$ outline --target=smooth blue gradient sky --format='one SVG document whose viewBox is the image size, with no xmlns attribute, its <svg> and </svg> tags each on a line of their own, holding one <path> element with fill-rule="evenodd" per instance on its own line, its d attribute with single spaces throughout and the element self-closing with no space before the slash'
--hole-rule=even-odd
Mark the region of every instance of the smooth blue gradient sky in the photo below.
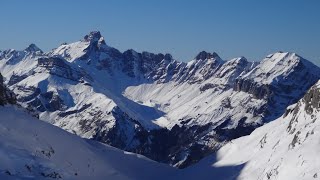
<svg viewBox="0 0 320 180">
<path fill-rule="evenodd" d="M 306 58 L 320 65 L 320 0 L 270 0 L 266 1 L 250 0 L 51 0 L 1 0 L 0 21 L 0 49 L 24 49 L 29 43 L 34 43 L 44 50 L 48 51 L 64 42 L 73 42 L 80 39 L 91 30 L 100 30 L 109 45 L 117 48 L 122 51 L 132 48 L 138 51 L 163 52 L 169 52 L 178 60 L 187 61 L 192 59 L 199 51 L 204 50 L 212 52 L 216 51 L 224 60 L 243 55 L 252 61 L 259 61 L 268 54 L 279 50 L 296 52 Z"/>
</svg>

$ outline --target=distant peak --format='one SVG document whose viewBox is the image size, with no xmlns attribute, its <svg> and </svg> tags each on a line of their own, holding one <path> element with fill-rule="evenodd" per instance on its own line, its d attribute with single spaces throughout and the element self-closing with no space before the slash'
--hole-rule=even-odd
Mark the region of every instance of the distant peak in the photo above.
<svg viewBox="0 0 320 180">
<path fill-rule="evenodd" d="M 173 59 L 172 55 L 167 53 L 167 54 L 164 55 L 164 59 L 169 61 L 173 60 Z"/>
<path fill-rule="evenodd" d="M 29 45 L 25 50 L 25 51 L 30 52 L 39 52 L 43 53 L 43 51 L 34 44 L 33 43 Z"/>
<path fill-rule="evenodd" d="M 241 65 L 247 65 L 249 63 L 247 59 L 245 57 L 241 56 L 242 57 L 239 57 L 232 59 L 226 62 L 228 63 L 225 64 L 230 65 L 238 65 L 236 66 Z"/>
<path fill-rule="evenodd" d="M 218 54 L 215 52 L 214 52 L 210 55 L 212 55 L 212 58 L 220 58 Z"/>
<path fill-rule="evenodd" d="M 102 37 L 100 31 L 91 31 L 90 33 L 84 36 L 84 40 L 88 41 L 97 40 L 98 40 Z"/>
<path fill-rule="evenodd" d="M 205 51 L 201 51 L 195 58 L 197 60 L 213 59 L 220 59 L 219 55 L 215 52 L 211 53 L 209 53 Z"/>
<path fill-rule="evenodd" d="M 242 62 L 248 62 L 247 58 L 243 56 L 236 58 L 237 60 L 235 61 Z"/>
<path fill-rule="evenodd" d="M 302 69 L 310 69 L 308 70 L 312 73 L 316 72 L 317 74 L 319 71 L 319 67 L 314 64 L 308 60 L 293 52 L 286 52 L 278 51 L 278 52 L 271 54 L 270 54 L 264 59 L 260 62 L 259 66 L 273 67 L 284 70 L 282 71 L 289 70 L 294 67 L 297 68 L 301 68 L 299 71 Z"/>
<path fill-rule="evenodd" d="M 101 31 L 91 31 L 90 33 L 84 36 L 84 41 L 93 43 L 94 42 L 98 42 L 100 44 L 106 44 L 103 37 L 102 36 L 100 32 Z"/>
<path fill-rule="evenodd" d="M 282 58 L 290 56 L 292 57 L 297 56 L 301 57 L 300 56 L 293 52 L 289 52 L 279 51 L 272 54 L 270 54 L 265 58 L 271 58 L 276 59 L 274 58 L 279 58 L 283 57 Z"/>
<path fill-rule="evenodd" d="M 138 55 L 138 51 L 137 53 L 136 51 L 132 49 L 129 49 L 124 52 L 122 53 L 126 56 L 137 56 Z"/>
</svg>

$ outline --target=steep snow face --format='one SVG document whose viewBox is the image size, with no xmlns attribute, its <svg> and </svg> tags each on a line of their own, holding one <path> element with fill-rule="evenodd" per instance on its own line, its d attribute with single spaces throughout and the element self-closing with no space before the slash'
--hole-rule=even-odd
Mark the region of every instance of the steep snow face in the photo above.
<svg viewBox="0 0 320 180">
<path fill-rule="evenodd" d="M 18 102 L 41 119 L 83 137 L 97 140 L 126 150 L 143 154 L 155 160 L 183 167 L 195 162 L 220 146 L 227 141 L 250 133 L 258 126 L 275 119 L 283 114 L 287 106 L 296 102 L 311 85 L 319 79 L 320 73 L 319 68 L 293 53 L 278 53 L 269 56 L 260 63 L 249 62 L 243 57 L 236 58 L 229 61 L 224 61 L 215 53 L 201 52 L 191 61 L 187 63 L 177 61 L 169 54 L 156 54 L 145 52 L 139 53 L 133 50 L 129 50 L 122 53 L 106 44 L 99 31 L 88 33 L 81 41 L 69 44 L 64 44 L 51 52 L 43 53 L 33 46 L 27 50 L 21 51 L 11 50 L 0 52 L 0 70 L 3 74 L 6 83 L 17 95 Z M 306 76 L 308 81 L 302 81 Z"/>
<path fill-rule="evenodd" d="M 278 119 L 255 130 L 252 134 L 232 141 L 223 147 L 218 152 L 218 162 L 213 165 L 216 167 L 231 165 L 237 165 L 245 163 L 244 167 L 240 174 L 239 179 L 315 179 L 319 177 L 320 158 L 319 155 L 319 138 L 320 126 L 319 122 L 320 116 L 320 107 L 319 103 L 320 97 L 320 81 L 312 87 L 298 103 L 289 107 L 284 115 Z"/>
<path fill-rule="evenodd" d="M 294 53 L 284 52 L 276 52 L 278 53 L 268 55 L 265 59 L 261 61 L 262 62 L 251 71 L 242 77 L 242 78 L 247 79 L 254 79 L 254 81 L 258 82 L 261 84 L 269 84 L 278 82 L 289 77 L 289 75 L 299 68 L 302 69 L 306 67 L 310 69 L 314 69 L 313 65 L 312 64 L 301 57 Z M 310 71 L 310 73 L 314 73 L 314 71 Z"/>
</svg>

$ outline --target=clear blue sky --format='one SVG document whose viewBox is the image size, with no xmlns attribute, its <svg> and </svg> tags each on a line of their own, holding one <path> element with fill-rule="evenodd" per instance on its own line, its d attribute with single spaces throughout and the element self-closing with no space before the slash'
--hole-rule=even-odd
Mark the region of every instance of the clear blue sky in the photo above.
<svg viewBox="0 0 320 180">
<path fill-rule="evenodd" d="M 244 56 L 253 61 L 260 60 L 268 54 L 279 50 L 296 52 L 306 58 L 320 65 L 320 0 L 314 0 L 177 0 L 50 0 L 1 0 L 0 21 L 0 49 L 24 49 L 29 43 L 34 43 L 44 50 L 48 51 L 64 42 L 72 42 L 80 39 L 91 30 L 100 30 L 109 45 L 117 48 L 122 51 L 132 48 L 138 51 L 169 52 L 178 60 L 187 61 L 193 58 L 199 51 L 204 50 L 212 52 L 216 51 L 222 58 L 227 59 L 240 56 Z"/>
</svg>

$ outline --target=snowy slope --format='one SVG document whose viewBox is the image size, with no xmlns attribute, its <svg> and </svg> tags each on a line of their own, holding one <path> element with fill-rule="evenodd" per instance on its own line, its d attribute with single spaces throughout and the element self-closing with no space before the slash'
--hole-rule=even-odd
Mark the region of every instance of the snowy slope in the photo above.
<svg viewBox="0 0 320 180">
<path fill-rule="evenodd" d="M 319 147 L 319 131 L 320 107 L 319 103 L 320 97 L 320 81 L 307 91 L 301 100 L 287 108 L 286 112 L 279 118 L 257 129 L 250 135 L 233 140 L 224 146 L 216 153 L 202 160 L 193 166 L 180 170 L 149 160 L 141 155 L 125 152 L 97 142 L 83 139 L 37 119 L 33 117 L 26 111 L 14 105 L 8 105 L 8 103 L 15 103 L 15 96 L 0 82 L 0 104 L 7 104 L 0 107 L 0 179 L 115 179 L 209 179 L 215 178 L 223 180 L 232 179 L 286 179 L 290 180 L 301 179 L 316 179 L 319 175 L 320 160 L 318 155 Z"/>
<path fill-rule="evenodd" d="M 11 106 L 0 107 L 0 141 L 1 146 L 0 151 L 0 179 L 12 179 L 18 178 L 25 179 L 44 179 L 46 176 L 49 179 L 135 179 L 160 179 L 162 175 L 167 175 L 175 171 L 174 169 L 157 163 L 140 156 L 129 153 L 92 141 L 82 139 L 79 137 L 66 132 L 58 128 L 32 117 L 21 109 Z"/>
<path fill-rule="evenodd" d="M 232 166 L 240 168 L 240 172 L 234 171 L 235 175 L 238 174 L 238 179 L 255 180 L 279 179 L 284 180 L 290 180 L 315 179 L 319 178 L 320 159 L 319 152 L 319 130 L 320 108 L 319 104 L 320 96 L 320 81 L 312 87 L 298 103 L 288 107 L 287 112 L 280 118 L 255 130 L 251 135 L 239 138 L 230 142 L 219 150 L 217 156 L 217 162 L 213 161 L 211 156 L 211 164 L 216 168 L 221 168 L 225 166 Z M 193 169 L 202 168 L 209 164 L 210 158 L 186 170 L 190 175 L 183 175 L 191 177 Z"/>
<path fill-rule="evenodd" d="M 29 112 L 20 107 L 15 104 L 15 96 L 6 88 L 2 82 L 2 77 L 0 73 L 0 170 L 0 179 L 100 179 L 117 179 L 121 180 L 128 179 L 161 179 L 172 176 L 176 170 L 172 167 L 154 162 L 140 155 L 122 151 L 106 145 L 90 140 L 83 139 L 78 136 L 69 133 L 57 127 L 39 120 L 31 116 Z"/>
<path fill-rule="evenodd" d="M 142 154 L 152 159 L 181 167 L 186 167 L 212 152 L 228 141 L 251 133 L 256 127 L 280 117 L 284 112 L 287 106 L 297 102 L 309 87 L 315 83 L 320 77 L 320 69 L 311 63 L 294 53 L 279 52 L 268 56 L 261 62 L 255 63 L 241 57 L 225 61 L 216 53 L 200 52 L 194 59 L 187 63 L 177 61 L 169 54 L 157 54 L 145 52 L 139 53 L 133 50 L 128 50 L 123 53 L 108 45 L 98 31 L 94 31 L 85 36 L 82 40 L 68 44 L 64 44 L 49 52 L 44 53 L 33 44 L 22 51 L 10 50 L 0 51 L 0 71 L 3 75 L 8 86 L 17 96 L 17 101 L 40 119 L 53 124 L 82 137 L 96 140 L 125 150 Z"/>
</svg>

